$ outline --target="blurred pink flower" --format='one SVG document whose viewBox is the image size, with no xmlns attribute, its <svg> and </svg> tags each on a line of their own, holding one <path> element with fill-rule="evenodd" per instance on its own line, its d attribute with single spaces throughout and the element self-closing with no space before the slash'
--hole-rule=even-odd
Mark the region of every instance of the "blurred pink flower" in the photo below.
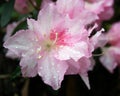
<svg viewBox="0 0 120 96">
<path fill-rule="evenodd" d="M 89 80 L 87 72 L 92 70 L 94 66 L 95 63 L 93 59 L 91 58 L 81 57 L 83 58 L 80 58 L 76 63 L 75 61 L 71 59 L 67 61 L 67 62 L 69 66 L 68 71 L 67 69 L 66 75 L 79 74 L 84 82 L 88 88 L 89 90 L 90 88 Z"/>
<path fill-rule="evenodd" d="M 85 5 L 86 9 L 87 9 L 93 12 L 99 16 L 100 20 L 108 20 L 112 17 L 114 13 L 113 8 L 113 1 L 115 0 L 83 0 L 85 1 Z"/>
<path fill-rule="evenodd" d="M 33 6 L 31 4 L 29 0 L 15 0 L 15 4 L 14 7 L 16 11 L 22 14 L 26 14 L 32 11 L 33 10 Z M 30 0 L 32 1 L 34 0 Z"/>
<path fill-rule="evenodd" d="M 50 4 L 48 3 L 53 3 L 53 1 L 51 0 L 44 0 L 41 2 L 41 6 L 39 7 L 43 8 L 48 6 Z"/>
<path fill-rule="evenodd" d="M 40 75 L 45 83 L 50 85 L 54 88 L 52 89 L 56 89 L 60 88 L 62 80 L 63 80 L 65 74 L 80 74 L 83 79 L 89 88 L 88 76 L 86 75 L 87 73 L 91 68 L 91 61 L 90 59 L 94 50 L 96 43 L 96 41 L 92 40 L 89 38 L 94 28 L 89 28 L 89 30 L 86 28 L 88 24 L 95 21 L 97 17 L 96 16 L 95 14 L 90 14 L 89 11 L 87 16 L 87 11 L 84 12 L 86 13 L 80 15 L 78 19 L 71 19 L 70 16 L 69 17 L 67 13 L 59 13 L 56 7 L 58 7 L 52 3 L 50 3 L 50 4 L 42 9 L 39 13 L 37 21 L 32 19 L 28 19 L 28 29 L 26 30 L 21 30 L 11 37 L 4 43 L 4 47 L 7 48 L 21 58 L 20 64 L 23 76 L 32 77 L 36 76 L 38 74 Z M 74 66 L 79 66 L 77 67 L 73 67 L 78 71 L 73 71 L 70 69 Z M 92 38 L 95 38 L 93 34 Z M 86 18 L 86 16 L 88 17 L 90 18 Z M 71 11 L 73 11 L 72 8 Z M 95 33 L 98 34 L 100 33 Z"/>
<path fill-rule="evenodd" d="M 120 64 L 120 47 L 115 46 L 111 46 L 113 47 L 105 48 L 103 50 L 104 55 L 100 57 L 100 60 L 102 64 L 109 72 L 113 73 L 115 68 Z"/>
<path fill-rule="evenodd" d="M 109 30 L 105 35 L 106 40 L 107 40 L 110 45 L 110 47 L 108 48 L 103 48 L 103 52 L 104 54 L 105 55 L 101 56 L 100 60 L 102 63 L 104 67 L 105 65 L 105 69 L 106 67 L 112 74 L 113 72 L 113 71 L 120 63 L 120 41 L 119 43 L 120 39 L 120 34 L 119 36 L 120 32 L 120 22 L 116 22 L 118 23 L 114 23 Z"/>
<path fill-rule="evenodd" d="M 23 19 L 17 22 L 13 22 L 13 23 L 7 25 L 6 29 L 6 33 L 3 39 L 4 41 L 4 42 L 8 40 L 6 39 L 9 39 L 12 35 L 15 30 L 16 27 L 23 21 L 24 21 L 24 17 Z M 19 56 L 13 52 L 9 50 L 8 50 L 6 54 L 6 56 L 13 59 L 18 58 L 19 58 Z"/>
<path fill-rule="evenodd" d="M 59 12 L 63 14 L 64 12 L 65 16 L 67 14 L 72 18 L 73 17 L 77 17 L 77 13 L 78 15 L 80 11 L 81 12 L 84 8 L 84 1 L 82 0 L 57 0 L 56 3 L 57 8 Z"/>
<path fill-rule="evenodd" d="M 107 38 L 109 43 L 113 46 L 114 45 L 120 45 L 120 41 L 119 43 L 120 39 L 120 22 L 116 22 L 118 23 L 114 23 L 111 27 L 107 34 L 106 35 Z"/>
<path fill-rule="evenodd" d="M 10 38 L 13 33 L 13 32 L 19 23 L 18 22 L 14 22 L 10 24 L 6 27 L 6 33 L 4 37 L 4 41 L 6 41 Z M 9 50 L 8 50 L 6 54 L 6 56 L 14 59 L 14 58 L 18 58 L 20 56 L 18 56 L 14 53 Z"/>
<path fill-rule="evenodd" d="M 85 5 L 83 0 L 57 0 L 56 4 L 58 12 L 62 13 L 60 14 L 68 15 L 71 19 L 75 19 L 80 20 L 81 23 L 84 23 L 84 25 L 87 24 L 89 24 L 93 22 L 98 19 L 97 15 L 85 9 Z M 79 19 L 80 18 L 82 19 Z"/>
<path fill-rule="evenodd" d="M 6 33 L 4 37 L 4 41 L 7 41 L 5 40 L 9 39 L 13 32 L 16 27 L 17 27 L 18 23 L 17 22 L 13 22 L 13 23 L 7 25 L 6 29 Z"/>
<path fill-rule="evenodd" d="M 77 23 L 75 22 L 77 22 L 81 23 L 77 25 L 81 26 L 81 28 L 83 35 L 81 34 L 82 35 L 78 38 L 82 37 L 86 39 L 88 43 L 87 43 L 91 51 L 89 51 L 90 53 L 91 54 L 94 50 L 96 47 L 104 45 L 100 42 L 101 33 L 103 30 L 103 29 L 98 32 L 93 36 L 90 38 L 88 38 L 94 29 L 98 27 L 96 23 L 93 27 L 92 27 L 87 30 L 88 34 L 86 35 L 84 31 L 82 30 L 82 26 L 85 27 L 86 27 L 90 24 L 91 24 L 97 20 L 98 20 L 98 18 L 97 14 L 86 9 L 85 10 L 85 5 L 83 0 L 57 0 L 56 4 L 58 12 L 61 14 L 68 15 L 71 20 L 75 20 L 74 24 L 73 25 Z M 69 66 L 68 70 L 67 70 L 66 74 L 79 74 L 89 89 L 90 89 L 89 81 L 87 73 L 90 69 L 93 69 L 94 64 L 94 60 L 92 59 L 91 61 L 91 59 L 92 54 L 90 57 L 85 57 L 85 56 L 79 59 L 78 62 L 76 62 L 73 60 L 71 60 L 67 61 L 67 62 Z M 85 47 L 87 45 L 83 45 L 85 49 Z"/>
</svg>

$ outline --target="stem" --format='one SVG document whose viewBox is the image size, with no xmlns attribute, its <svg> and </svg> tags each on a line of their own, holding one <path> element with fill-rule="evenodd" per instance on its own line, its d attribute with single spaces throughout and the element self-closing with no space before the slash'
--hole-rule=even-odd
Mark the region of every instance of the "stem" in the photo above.
<svg viewBox="0 0 120 96">
<path fill-rule="evenodd" d="M 10 75 L 6 74 L 8 75 L 0 75 L 0 79 L 5 79 L 10 77 Z"/>
<path fill-rule="evenodd" d="M 33 7 L 37 10 L 41 10 L 35 5 L 37 4 L 34 4 L 32 0 L 29 0 L 29 1 Z"/>
</svg>

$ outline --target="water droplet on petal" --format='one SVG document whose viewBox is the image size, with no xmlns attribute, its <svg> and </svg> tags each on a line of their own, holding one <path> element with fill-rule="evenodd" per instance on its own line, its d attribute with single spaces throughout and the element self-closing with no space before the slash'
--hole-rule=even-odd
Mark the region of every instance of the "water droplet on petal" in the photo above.
<svg viewBox="0 0 120 96">
<path fill-rule="evenodd" d="M 53 76 L 54 79 L 56 79 L 56 76 Z"/>
<path fill-rule="evenodd" d="M 57 70 L 57 74 L 58 73 L 61 71 Z"/>
<path fill-rule="evenodd" d="M 33 48 L 31 51 L 32 52 L 34 52 Z"/>
<path fill-rule="evenodd" d="M 52 66 L 54 66 L 54 63 L 52 63 Z"/>
<path fill-rule="evenodd" d="M 41 48 L 37 48 L 37 52 L 38 54 L 41 50 Z"/>
<path fill-rule="evenodd" d="M 22 54 L 22 57 L 25 57 L 25 54 Z"/>
<path fill-rule="evenodd" d="M 44 68 L 40 67 L 41 70 Z"/>
<path fill-rule="evenodd" d="M 42 57 L 39 55 L 38 58 L 39 59 Z"/>
</svg>

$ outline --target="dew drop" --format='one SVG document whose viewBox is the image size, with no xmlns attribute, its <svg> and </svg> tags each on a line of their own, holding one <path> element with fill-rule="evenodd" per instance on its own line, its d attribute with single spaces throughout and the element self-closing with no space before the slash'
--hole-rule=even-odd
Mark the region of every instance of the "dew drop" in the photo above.
<svg viewBox="0 0 120 96">
<path fill-rule="evenodd" d="M 52 63 L 52 66 L 54 66 L 54 63 Z"/>
<path fill-rule="evenodd" d="M 25 54 L 22 54 L 22 57 L 25 57 Z"/>
<path fill-rule="evenodd" d="M 41 50 L 41 48 L 37 48 L 37 52 L 38 54 Z"/>
<path fill-rule="evenodd" d="M 44 67 L 40 67 L 40 70 L 44 69 L 42 68 Z"/>
<path fill-rule="evenodd" d="M 31 51 L 32 52 L 34 52 L 33 48 Z"/>
<path fill-rule="evenodd" d="M 54 79 L 56 79 L 56 76 L 53 76 Z"/>
<path fill-rule="evenodd" d="M 39 39 L 35 39 L 36 43 L 38 40 Z"/>
<path fill-rule="evenodd" d="M 39 59 L 42 57 L 39 55 L 38 58 Z"/>
<path fill-rule="evenodd" d="M 57 70 L 57 73 L 59 73 L 61 72 Z"/>
</svg>

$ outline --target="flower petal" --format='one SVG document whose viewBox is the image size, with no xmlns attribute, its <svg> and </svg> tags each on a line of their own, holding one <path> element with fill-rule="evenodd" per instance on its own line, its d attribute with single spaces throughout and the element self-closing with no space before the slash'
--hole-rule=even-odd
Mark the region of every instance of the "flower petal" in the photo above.
<svg viewBox="0 0 120 96">
<path fill-rule="evenodd" d="M 51 28 L 52 30 L 55 26 L 58 21 L 59 23 L 59 20 L 62 20 L 61 16 L 57 11 L 54 4 L 53 3 L 49 3 L 51 4 L 48 4 L 48 6 L 44 8 L 39 12 L 38 18 L 39 26 L 40 24 L 39 29 L 40 29 L 42 33 L 40 34 L 47 35 L 51 32 Z"/>
<path fill-rule="evenodd" d="M 30 31 L 26 30 L 27 31 L 23 30 L 22 30 L 18 32 L 13 36 L 11 37 L 4 43 L 4 47 L 7 48 L 14 53 L 19 56 L 21 56 L 25 55 L 28 51 L 29 49 L 29 53 L 35 50 L 32 49 L 35 47 L 36 41 L 36 37 L 34 33 Z"/>
<path fill-rule="evenodd" d="M 68 15 L 72 18 L 76 16 L 77 16 L 78 12 L 80 12 L 84 7 L 84 1 L 82 0 L 74 0 L 74 3 L 73 0 L 57 0 L 56 4 L 57 6 L 58 11 L 62 14 L 70 14 Z"/>
<path fill-rule="evenodd" d="M 6 54 L 6 56 L 13 59 L 18 58 L 20 58 L 18 55 L 13 52 L 9 50 L 8 50 Z"/>
<path fill-rule="evenodd" d="M 112 48 L 106 49 L 104 49 L 105 52 L 103 56 L 100 57 L 100 61 L 101 61 L 103 66 L 110 72 L 113 73 L 114 70 L 118 64 L 117 65 L 117 60 L 115 58 L 115 52 L 114 54 L 115 49 L 111 47 Z M 119 51 L 118 50 L 118 52 L 119 52 Z"/>
<path fill-rule="evenodd" d="M 55 54 L 55 57 L 60 60 L 67 60 L 72 59 L 76 61 L 78 61 L 80 58 L 85 57 L 90 57 L 91 55 L 91 50 L 89 50 L 89 47 L 87 43 L 83 41 L 79 42 L 81 43 L 77 43 L 73 46 L 60 46 L 62 47 L 58 50 L 57 51 Z"/>
<path fill-rule="evenodd" d="M 37 61 L 36 56 L 32 55 L 28 55 L 30 56 L 23 57 L 20 62 L 20 63 L 22 74 L 24 77 L 32 77 L 36 76 L 38 71 L 37 68 Z"/>
<path fill-rule="evenodd" d="M 47 54 L 47 56 L 42 57 L 39 62 L 38 71 L 38 73 L 42 78 L 45 83 L 51 86 L 52 86 L 53 89 L 58 90 L 56 89 L 60 88 L 62 80 L 63 80 L 64 76 L 65 73 L 68 67 L 68 66 L 64 61 L 60 61 L 54 58 Z"/>
<path fill-rule="evenodd" d="M 67 62 L 69 66 L 69 67 L 66 73 L 67 74 L 71 75 L 72 74 L 79 74 L 85 83 L 88 88 L 90 89 L 89 80 L 88 81 L 88 76 L 87 72 L 92 69 L 92 68 L 94 64 L 92 64 L 91 59 L 83 57 L 84 58 L 78 59 L 80 60 L 76 62 L 73 60 L 72 59 L 67 61 Z"/>
<path fill-rule="evenodd" d="M 89 78 L 88 79 L 88 74 L 80 74 L 81 77 L 84 82 L 88 88 L 89 89 L 90 89 Z"/>
</svg>

